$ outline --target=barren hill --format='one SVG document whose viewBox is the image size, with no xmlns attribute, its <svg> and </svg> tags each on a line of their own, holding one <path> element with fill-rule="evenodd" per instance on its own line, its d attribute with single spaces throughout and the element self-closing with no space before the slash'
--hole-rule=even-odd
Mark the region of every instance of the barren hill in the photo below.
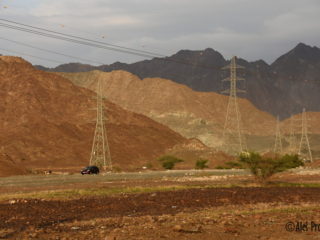
<svg viewBox="0 0 320 240">
<path fill-rule="evenodd" d="M 9 175 L 15 173 L 22 173 L 31 168 L 54 168 L 81 167 L 87 165 L 90 154 L 94 128 L 95 111 L 90 110 L 95 107 L 94 92 L 77 86 L 60 76 L 35 69 L 32 65 L 20 58 L 1 56 L 0 63 L 0 175 Z M 163 125 L 152 120 L 145 116 L 128 111 L 106 100 L 107 114 L 107 128 L 111 152 L 114 165 L 124 169 L 132 169 L 143 165 L 153 160 L 175 145 L 184 142 L 185 138 Z"/>
<path fill-rule="evenodd" d="M 320 156 L 320 127 L 319 122 L 320 116 L 320 112 L 306 112 L 307 116 L 307 124 L 309 141 L 314 157 L 319 158 Z M 289 137 L 291 131 L 293 132 L 294 136 L 294 143 L 296 148 L 298 148 L 300 143 L 301 138 L 302 124 L 302 114 L 297 114 L 281 122 L 281 130 L 284 137 L 288 142 L 288 135 Z"/>
<path fill-rule="evenodd" d="M 212 92 L 197 92 L 185 86 L 166 79 L 156 78 L 146 78 L 142 80 L 138 77 L 128 72 L 122 71 L 103 72 L 99 71 L 93 71 L 85 73 L 56 73 L 73 81 L 76 85 L 83 86 L 90 89 L 95 90 L 97 81 L 100 78 L 104 83 L 103 88 L 105 96 L 111 101 L 129 110 L 147 115 L 153 119 L 166 125 L 185 136 L 189 138 L 196 137 L 209 146 L 215 146 L 220 145 L 223 126 L 225 118 L 228 97 Z M 254 107 L 248 100 L 239 98 L 240 109 L 242 114 L 244 133 L 248 135 L 254 135 L 263 136 L 273 134 L 275 120 L 273 116 Z"/>
<path fill-rule="evenodd" d="M 294 132 L 298 134 L 301 133 L 302 121 L 302 114 L 296 114 L 291 117 L 286 119 L 281 122 L 281 127 L 282 125 L 283 132 L 288 134 L 290 131 L 290 127 L 291 123 L 294 131 Z M 307 121 L 308 131 L 310 134 L 320 134 L 320 127 L 319 122 L 320 116 L 320 112 L 306 112 L 307 117 Z"/>
</svg>

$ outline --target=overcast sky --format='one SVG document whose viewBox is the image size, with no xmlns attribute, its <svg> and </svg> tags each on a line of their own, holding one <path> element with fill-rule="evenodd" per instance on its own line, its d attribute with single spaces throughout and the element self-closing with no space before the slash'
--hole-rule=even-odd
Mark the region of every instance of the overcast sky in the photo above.
<svg viewBox="0 0 320 240">
<path fill-rule="evenodd" d="M 166 55 L 171 55 L 182 49 L 201 50 L 210 47 L 220 52 L 226 58 L 236 55 L 250 61 L 261 59 L 271 63 L 278 57 L 291 49 L 300 42 L 313 46 L 320 46 L 320 0 L 186 0 L 0 0 L 0 18 L 37 26 L 133 48 L 156 52 Z M 108 64 L 118 61 L 129 63 L 146 59 L 141 57 L 83 46 L 7 29 L 0 26 L 0 37 L 23 42 L 32 45 Z M 55 66 L 59 63 L 79 62 L 73 59 L 43 52 L 8 42 L 0 39 L 0 53 L 7 55 L 4 49 L 10 50 L 54 60 L 58 63 L 23 56 L 34 64 L 40 64 L 46 66 Z"/>
</svg>

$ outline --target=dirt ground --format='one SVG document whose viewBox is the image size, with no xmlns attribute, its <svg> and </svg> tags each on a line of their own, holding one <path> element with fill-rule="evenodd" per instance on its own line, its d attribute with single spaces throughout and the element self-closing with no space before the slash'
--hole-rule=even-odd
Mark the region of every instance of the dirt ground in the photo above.
<svg viewBox="0 0 320 240">
<path fill-rule="evenodd" d="M 314 227 L 314 223 L 320 224 L 320 210 L 319 205 L 320 193 L 319 188 L 285 187 L 232 187 L 228 188 L 209 188 L 133 194 L 118 194 L 113 196 L 91 197 L 69 200 L 21 199 L 11 199 L 0 204 L 0 239 L 105 239 L 109 240 L 144 239 L 201 239 L 205 240 L 218 239 L 270 239 L 320 239 L 320 228 Z M 294 227 L 299 226 L 290 232 L 285 229 L 288 222 L 293 222 Z M 307 224 L 307 228 L 303 227 L 302 223 Z"/>
</svg>

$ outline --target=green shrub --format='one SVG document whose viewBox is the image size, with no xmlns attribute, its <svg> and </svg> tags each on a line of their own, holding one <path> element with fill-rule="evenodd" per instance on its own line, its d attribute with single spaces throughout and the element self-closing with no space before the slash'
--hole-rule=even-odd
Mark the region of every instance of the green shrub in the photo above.
<svg viewBox="0 0 320 240">
<path fill-rule="evenodd" d="M 215 169 L 232 169 L 230 167 L 218 165 L 218 166 L 215 167 Z"/>
<path fill-rule="evenodd" d="M 291 155 L 277 156 L 273 158 L 269 157 L 262 157 L 260 154 L 253 152 L 248 153 L 240 154 L 239 161 L 250 169 L 251 173 L 255 176 L 258 181 L 264 183 L 269 178 L 273 175 L 280 172 L 286 171 L 287 169 L 299 167 L 304 165 L 303 160 L 299 159 L 298 155 Z"/>
<path fill-rule="evenodd" d="M 157 160 L 161 162 L 163 168 L 168 169 L 173 169 L 176 163 L 183 162 L 183 160 L 178 158 L 174 156 L 168 155 L 166 155 L 161 157 Z"/>
<path fill-rule="evenodd" d="M 225 165 L 229 168 L 239 168 L 237 169 L 241 168 L 245 168 L 244 167 L 242 163 L 238 161 L 239 162 L 235 161 L 227 161 L 229 162 L 225 162 Z"/>
<path fill-rule="evenodd" d="M 224 169 L 223 166 L 219 165 L 213 168 L 217 169 Z"/>
<path fill-rule="evenodd" d="M 244 164 L 238 161 L 227 161 L 229 162 L 225 162 L 224 165 L 219 165 L 214 168 L 217 169 L 242 169 L 246 167 L 242 165 Z"/>
<path fill-rule="evenodd" d="M 197 169 L 201 169 L 208 168 L 207 164 L 208 162 L 208 160 L 204 159 L 200 159 L 196 161 L 195 168 Z"/>
</svg>

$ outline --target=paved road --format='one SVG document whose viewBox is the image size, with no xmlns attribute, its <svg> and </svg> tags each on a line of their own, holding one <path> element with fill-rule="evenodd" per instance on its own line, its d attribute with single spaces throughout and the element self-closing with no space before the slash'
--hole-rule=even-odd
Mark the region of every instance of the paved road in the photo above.
<svg viewBox="0 0 320 240">
<path fill-rule="evenodd" d="M 203 176 L 215 176 L 238 175 L 247 175 L 250 173 L 246 170 L 172 170 L 168 171 L 151 171 L 141 172 L 119 173 L 108 173 L 97 175 L 83 175 L 79 174 L 67 175 L 54 175 L 56 174 L 48 175 L 38 175 L 18 176 L 6 177 L 0 178 L 0 187 L 20 187 L 29 186 L 27 187 L 36 186 L 49 186 L 56 185 L 58 182 L 67 184 L 72 183 L 84 183 L 105 182 L 133 180 L 139 180 L 171 178 L 182 177 L 186 176 L 190 177 Z"/>
</svg>

